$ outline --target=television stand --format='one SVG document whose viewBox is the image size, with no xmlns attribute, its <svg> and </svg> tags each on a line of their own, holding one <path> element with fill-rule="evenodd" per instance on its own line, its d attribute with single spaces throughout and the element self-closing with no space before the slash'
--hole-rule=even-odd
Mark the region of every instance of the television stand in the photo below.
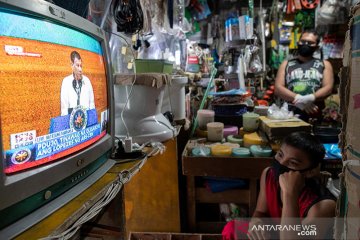
<svg viewBox="0 0 360 240">
<path fill-rule="evenodd" d="M 128 234 L 133 231 L 143 232 L 147 231 L 180 232 L 180 216 L 178 182 L 178 167 L 177 140 L 176 138 L 163 143 L 166 149 L 162 154 L 158 154 L 147 159 L 141 170 L 136 173 L 125 185 L 110 203 L 104 207 L 98 215 L 84 224 L 79 231 L 75 233 L 74 238 L 83 239 L 87 237 L 93 238 L 128 239 Z M 17 240 L 39 239 L 47 237 L 56 236 L 64 232 L 89 210 L 100 199 L 104 196 L 110 185 L 118 180 L 119 173 L 136 169 L 140 160 L 116 164 L 103 176 L 78 196 L 58 210 L 16 237 Z M 146 149 L 147 153 L 152 149 Z"/>
<path fill-rule="evenodd" d="M 61 208 L 79 195 L 86 190 L 108 172 L 109 169 L 115 165 L 115 161 L 111 160 L 107 160 L 103 165 L 85 179 L 78 184 L 45 205 L 39 208 L 30 214 L 24 217 L 12 224 L 1 230 L 0 231 L 0 235 L 1 239 L 11 239 L 15 237 L 31 227 L 35 224 L 44 219 L 53 213 Z"/>
</svg>

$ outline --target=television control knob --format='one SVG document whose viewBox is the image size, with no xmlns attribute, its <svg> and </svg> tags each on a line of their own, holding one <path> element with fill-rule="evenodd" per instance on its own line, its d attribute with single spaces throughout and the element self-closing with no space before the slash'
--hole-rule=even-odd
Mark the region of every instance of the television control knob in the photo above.
<svg viewBox="0 0 360 240">
<path fill-rule="evenodd" d="M 81 166 L 84 162 L 84 160 L 83 159 L 79 159 L 77 162 L 77 166 Z"/>
<path fill-rule="evenodd" d="M 47 190 L 44 195 L 45 200 L 49 200 L 47 199 L 51 198 L 52 192 L 49 190 Z"/>
</svg>

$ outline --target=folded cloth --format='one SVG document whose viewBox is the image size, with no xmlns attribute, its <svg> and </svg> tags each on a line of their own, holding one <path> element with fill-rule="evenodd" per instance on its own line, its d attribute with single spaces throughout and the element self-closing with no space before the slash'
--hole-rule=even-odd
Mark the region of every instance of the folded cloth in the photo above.
<svg viewBox="0 0 360 240">
<path fill-rule="evenodd" d="M 231 220 L 225 225 L 222 231 L 222 240 L 242 240 L 249 239 L 247 236 L 249 226 L 249 222 L 244 220 Z"/>
<path fill-rule="evenodd" d="M 248 184 L 246 180 L 238 179 L 224 179 L 218 178 L 220 179 L 209 178 L 205 178 L 206 180 L 205 185 L 207 189 L 214 193 L 217 192 L 221 192 L 230 189 L 239 188 L 243 188 L 247 186 Z"/>
</svg>

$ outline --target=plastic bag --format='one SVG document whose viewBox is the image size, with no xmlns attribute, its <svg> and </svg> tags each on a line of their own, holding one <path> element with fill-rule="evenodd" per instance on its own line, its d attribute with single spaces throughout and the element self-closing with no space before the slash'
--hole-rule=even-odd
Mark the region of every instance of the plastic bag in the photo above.
<svg viewBox="0 0 360 240">
<path fill-rule="evenodd" d="M 267 117 L 271 119 L 279 120 L 283 120 L 295 117 L 293 112 L 288 110 L 288 104 L 285 102 L 281 107 L 280 109 L 276 104 L 272 104 L 269 108 L 267 113 Z"/>
</svg>

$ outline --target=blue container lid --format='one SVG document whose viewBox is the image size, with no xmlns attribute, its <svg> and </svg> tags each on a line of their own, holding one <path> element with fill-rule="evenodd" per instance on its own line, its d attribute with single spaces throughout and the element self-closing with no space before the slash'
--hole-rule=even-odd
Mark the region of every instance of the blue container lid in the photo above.
<svg viewBox="0 0 360 240">
<path fill-rule="evenodd" d="M 250 148 L 250 150 L 253 156 L 258 157 L 267 157 L 271 156 L 272 152 L 272 151 L 271 147 L 267 146 L 255 145 L 251 145 Z"/>
<path fill-rule="evenodd" d="M 233 148 L 232 151 L 232 156 L 237 157 L 250 157 L 251 155 L 250 150 L 247 148 L 241 147 L 239 148 Z"/>
<path fill-rule="evenodd" d="M 211 151 L 209 147 L 205 147 L 201 146 L 202 147 L 194 147 L 192 150 L 192 155 L 195 156 L 209 156 L 211 155 Z"/>
</svg>

